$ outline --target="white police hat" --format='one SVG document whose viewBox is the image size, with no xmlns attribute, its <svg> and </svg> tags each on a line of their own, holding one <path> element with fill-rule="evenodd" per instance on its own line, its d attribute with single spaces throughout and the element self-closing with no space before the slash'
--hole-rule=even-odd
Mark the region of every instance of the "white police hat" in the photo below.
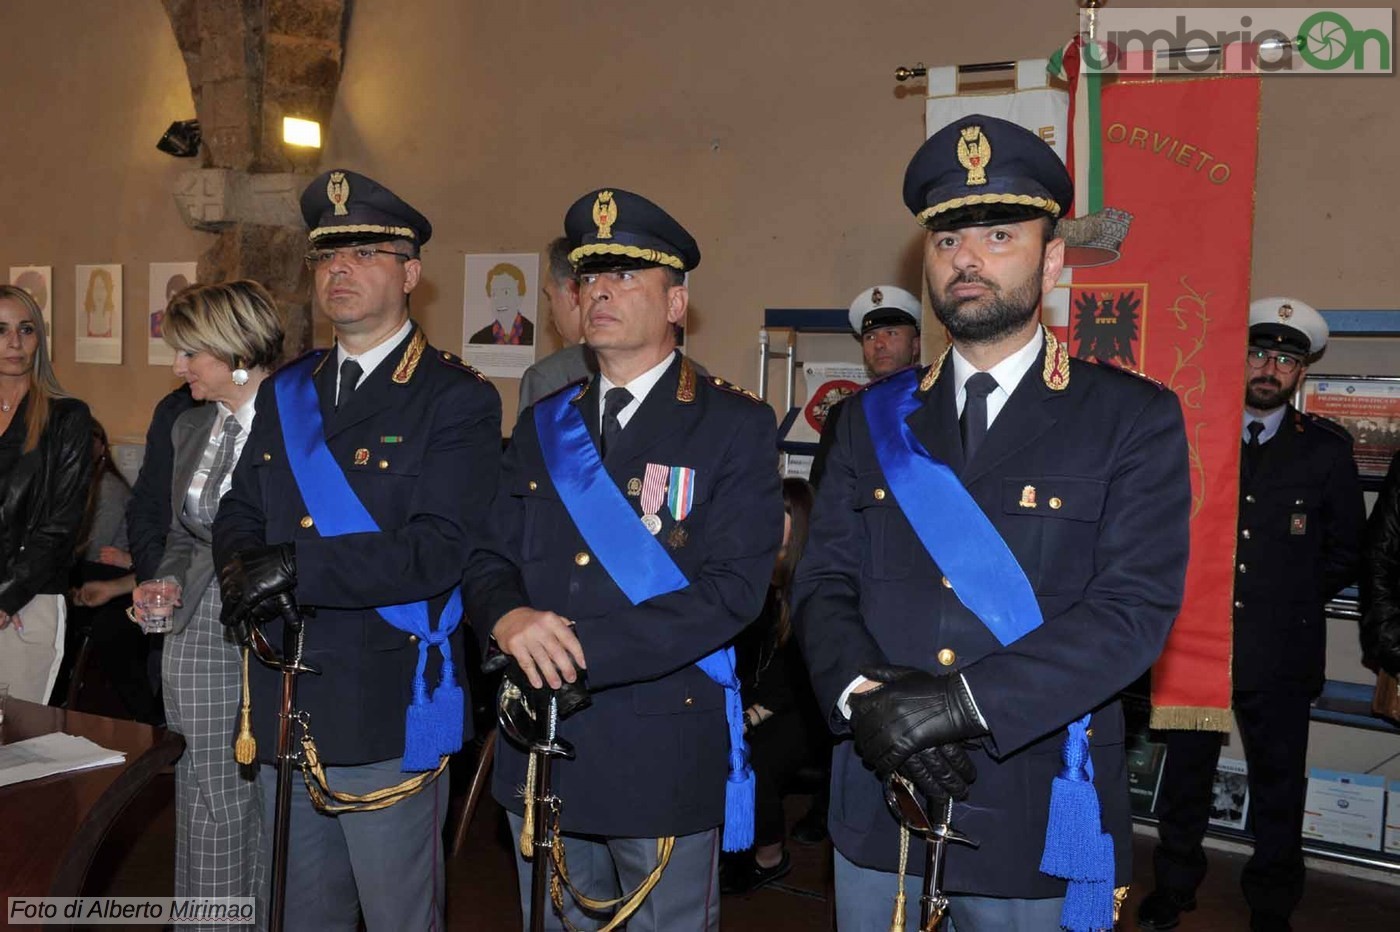
<svg viewBox="0 0 1400 932">
<path fill-rule="evenodd" d="M 871 329 L 884 326 L 907 325 L 920 329 L 921 301 L 916 295 L 894 285 L 878 285 L 860 293 L 849 307 L 849 319 L 852 330 L 858 336 Z"/>
<path fill-rule="evenodd" d="M 1288 297 L 1259 298 L 1251 303 L 1249 318 L 1249 346 L 1290 352 L 1307 357 L 1320 353 L 1327 343 L 1329 332 L 1326 322 L 1320 313 L 1306 302 Z"/>
</svg>

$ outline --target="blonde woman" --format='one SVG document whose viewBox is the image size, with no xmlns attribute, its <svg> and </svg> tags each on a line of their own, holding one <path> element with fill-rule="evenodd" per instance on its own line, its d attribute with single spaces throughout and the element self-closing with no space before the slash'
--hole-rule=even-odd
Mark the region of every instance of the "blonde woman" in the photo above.
<svg viewBox="0 0 1400 932">
<path fill-rule="evenodd" d="M 91 418 L 86 404 L 67 395 L 56 378 L 46 349 L 44 322 L 39 307 L 24 289 L 0 284 L 0 678 L 16 698 L 42 703 L 48 700 L 62 655 L 66 610 L 63 598 L 79 529 L 83 521 L 91 470 Z"/>
<path fill-rule="evenodd" d="M 240 698 L 241 653 L 219 622 L 221 603 L 211 551 L 211 530 L 220 500 L 230 486 L 233 470 L 251 430 L 257 389 L 276 366 L 282 350 L 283 326 L 273 300 L 262 286 L 251 280 L 194 286 L 173 297 L 163 319 L 163 338 L 177 352 L 172 370 L 189 385 L 194 400 L 212 402 L 184 412 L 173 425 L 172 521 L 157 578 L 139 585 L 134 602 L 143 604 L 143 593 L 162 579 L 179 583 L 180 599 L 163 647 L 162 677 L 167 726 L 185 737 L 187 748 L 176 771 L 177 833 L 175 895 L 182 897 L 254 896 L 262 869 L 260 800 L 253 772 L 234 761 L 233 748 Z"/>
</svg>

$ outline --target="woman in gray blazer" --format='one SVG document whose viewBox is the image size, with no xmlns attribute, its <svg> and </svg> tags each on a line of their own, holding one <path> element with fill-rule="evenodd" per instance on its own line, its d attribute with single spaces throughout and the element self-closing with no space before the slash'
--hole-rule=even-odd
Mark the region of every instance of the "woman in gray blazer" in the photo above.
<svg viewBox="0 0 1400 932">
<path fill-rule="evenodd" d="M 195 400 L 211 402 L 182 413 L 173 426 L 172 521 L 156 580 L 140 584 L 135 602 L 158 580 L 174 579 L 182 587 L 171 630 L 163 641 L 162 678 L 168 727 L 184 736 L 187 745 L 176 771 L 176 872 L 174 890 L 176 897 L 255 897 L 264 869 L 259 854 L 262 842 L 260 800 L 253 771 L 235 762 L 233 747 L 240 702 L 241 654 L 219 621 L 221 603 L 211 551 L 211 529 L 220 499 L 229 489 L 232 471 L 252 427 L 256 392 L 282 355 L 283 326 L 273 300 L 262 286 L 250 280 L 192 287 L 175 296 L 165 312 L 163 338 L 176 350 L 174 373 L 188 383 Z"/>
</svg>

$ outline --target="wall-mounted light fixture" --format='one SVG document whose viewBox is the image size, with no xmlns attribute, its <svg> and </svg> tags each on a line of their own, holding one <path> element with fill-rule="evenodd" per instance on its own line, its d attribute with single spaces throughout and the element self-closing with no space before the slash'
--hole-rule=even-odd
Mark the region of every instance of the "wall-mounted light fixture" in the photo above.
<svg viewBox="0 0 1400 932">
<path fill-rule="evenodd" d="M 199 121 L 193 119 L 172 122 L 156 145 L 159 150 L 175 157 L 187 158 L 198 156 L 202 137 Z"/>
<path fill-rule="evenodd" d="M 320 149 L 321 145 L 321 134 L 319 122 L 292 117 L 283 117 L 283 137 L 286 144 L 295 146 Z"/>
</svg>

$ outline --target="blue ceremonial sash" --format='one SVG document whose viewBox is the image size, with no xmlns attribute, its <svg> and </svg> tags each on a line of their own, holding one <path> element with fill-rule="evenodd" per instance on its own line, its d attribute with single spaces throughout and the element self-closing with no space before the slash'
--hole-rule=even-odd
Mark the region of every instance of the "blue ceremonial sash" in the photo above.
<svg viewBox="0 0 1400 932">
<path fill-rule="evenodd" d="M 581 415 L 571 401 L 575 394 L 565 389 L 535 404 L 533 417 L 547 471 L 569 515 L 601 565 L 633 605 L 685 588 L 690 581 L 647 529 L 607 473 Z M 753 845 L 755 780 L 743 734 L 743 713 L 733 647 L 725 647 L 695 662 L 697 667 L 724 689 L 726 718 L 730 735 L 729 774 L 727 783 L 723 851 L 743 851 Z"/>
<path fill-rule="evenodd" d="M 461 590 L 454 590 L 440 615 L 436 629 L 432 625 L 427 601 L 380 606 L 374 609 L 389 625 L 419 637 L 419 656 L 413 684 L 413 699 L 406 713 L 406 734 L 402 770 L 408 772 L 436 769 L 441 756 L 459 751 L 463 743 L 464 695 L 456 680 L 448 638 L 462 620 Z M 310 354 L 278 372 L 274 379 L 275 394 L 289 466 L 308 511 L 322 537 L 379 532 L 381 528 L 361 502 L 325 442 L 323 421 L 312 375 L 321 354 Z M 425 678 L 429 646 L 437 646 L 443 658 L 440 682 L 430 698 Z"/>
<path fill-rule="evenodd" d="M 890 492 L 922 544 L 961 601 L 1005 647 L 1043 624 L 1041 609 L 1027 577 L 999 532 L 950 467 L 932 457 L 905 422 L 921 403 L 915 393 L 920 379 L 918 370 L 910 368 L 868 386 L 860 394 L 875 452 Z M 1068 881 L 1061 925 L 1074 931 L 1112 928 L 1114 865 L 1112 837 L 1101 831 L 1100 808 L 1094 784 L 1087 732 L 1089 713 L 1069 725 L 1063 752 L 1064 769 L 1052 782 L 1049 825 L 1040 870 Z"/>
</svg>

